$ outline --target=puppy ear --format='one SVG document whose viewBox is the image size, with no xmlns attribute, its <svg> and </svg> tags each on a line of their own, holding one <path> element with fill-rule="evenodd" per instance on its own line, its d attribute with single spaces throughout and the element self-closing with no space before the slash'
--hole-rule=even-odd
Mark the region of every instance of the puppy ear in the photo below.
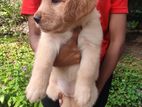
<svg viewBox="0 0 142 107">
<path fill-rule="evenodd" d="M 84 16 L 86 15 L 94 9 L 97 3 L 97 0 L 69 0 L 66 5 L 65 10 L 65 21 L 69 22 L 74 21 L 76 21 L 80 19 Z"/>
<path fill-rule="evenodd" d="M 65 10 L 64 18 L 65 22 L 70 22 L 74 21 L 76 16 L 74 15 L 76 15 L 75 12 L 77 8 L 77 0 L 68 0 L 67 2 L 64 10 Z"/>
</svg>

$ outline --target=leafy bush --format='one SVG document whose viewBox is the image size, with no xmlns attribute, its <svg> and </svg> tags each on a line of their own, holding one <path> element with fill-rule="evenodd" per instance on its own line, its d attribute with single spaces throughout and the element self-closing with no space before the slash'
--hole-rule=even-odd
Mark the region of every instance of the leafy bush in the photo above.
<svg viewBox="0 0 142 107">
<path fill-rule="evenodd" d="M 142 26 L 141 28 L 142 24 L 142 8 L 141 3 L 142 5 L 142 0 L 129 0 L 129 7 L 128 22 L 128 28 L 132 30 L 135 29 L 142 29 Z"/>
<path fill-rule="evenodd" d="M 39 107 L 39 103 L 35 104 L 31 104 L 26 100 L 25 95 L 25 88 L 28 82 L 32 65 L 33 54 L 28 45 L 26 42 L 17 42 L 20 41 L 25 41 L 20 39 L 17 40 L 17 38 L 0 38 L 1 43 L 0 46 L 0 84 L 0 107 Z"/>
<path fill-rule="evenodd" d="M 14 38 L 0 38 L 1 43 L 0 44 L 0 79 L 0 88 L 1 86 L 0 94 L 0 107 L 39 107 L 39 103 L 31 104 L 26 100 L 25 95 L 25 88 L 29 80 L 32 64 L 33 58 L 33 54 L 28 45 L 25 41 L 27 41 L 25 39 L 21 39 L 21 37 L 17 38 L 12 37 Z M 126 55 L 121 61 L 118 65 L 117 70 L 116 68 L 115 74 L 113 78 L 112 88 L 111 90 L 107 107 L 141 107 L 142 103 L 142 66 L 141 68 L 142 61 L 140 61 L 129 55 Z"/>
<path fill-rule="evenodd" d="M 108 103 L 107 107 L 141 107 L 142 105 L 142 71 L 142 66 L 141 68 L 142 61 L 139 61 L 133 57 L 129 55 L 126 55 L 118 65 L 113 78 L 114 78 L 112 84 L 112 89 L 111 89 Z"/>
<path fill-rule="evenodd" d="M 18 32 L 19 28 L 17 28 L 17 25 L 19 25 L 26 19 L 22 17 L 21 18 L 20 11 L 20 5 L 19 0 L 18 1 L 16 0 L 13 2 L 10 0 L 0 0 L 0 27 L 1 25 L 0 30 L 0 35 L 3 36 L 9 36 L 20 35 L 21 33 L 21 31 Z"/>
</svg>

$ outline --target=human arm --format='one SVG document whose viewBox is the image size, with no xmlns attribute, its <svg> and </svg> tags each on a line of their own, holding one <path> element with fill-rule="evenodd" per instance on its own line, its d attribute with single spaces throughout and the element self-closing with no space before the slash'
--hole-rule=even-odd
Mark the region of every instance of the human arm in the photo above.
<svg viewBox="0 0 142 107">
<path fill-rule="evenodd" d="M 100 73 L 99 77 L 97 81 L 97 85 L 99 90 L 100 93 L 104 85 L 110 76 L 113 72 L 117 64 L 121 54 L 123 50 L 124 41 L 125 41 L 126 25 L 126 14 L 111 14 L 110 19 L 109 29 L 110 39 L 110 43 L 106 54 L 103 62 L 101 66 Z"/>
<path fill-rule="evenodd" d="M 40 29 L 37 27 L 33 18 L 33 15 L 29 15 L 28 17 L 27 15 L 28 21 L 29 32 L 28 36 L 30 45 L 33 51 L 35 52 L 37 48 L 40 37 Z"/>
</svg>

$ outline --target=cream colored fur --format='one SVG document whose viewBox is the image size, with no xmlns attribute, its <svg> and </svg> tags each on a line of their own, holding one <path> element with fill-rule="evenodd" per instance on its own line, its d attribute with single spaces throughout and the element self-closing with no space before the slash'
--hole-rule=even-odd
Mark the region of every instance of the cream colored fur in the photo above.
<svg viewBox="0 0 142 107">
<path fill-rule="evenodd" d="M 28 99 L 32 102 L 37 101 L 41 99 L 46 96 L 46 94 L 53 100 L 57 100 L 58 98 L 58 94 L 60 93 L 64 94 L 63 103 L 61 107 L 92 107 L 92 106 L 95 102 L 98 96 L 98 93 L 97 88 L 95 82 L 97 80 L 99 71 L 100 56 L 100 52 L 102 39 L 102 30 L 100 22 L 100 16 L 97 10 L 95 8 L 91 13 L 84 17 L 80 23 L 83 27 L 78 39 L 78 46 L 81 52 L 81 63 L 79 64 L 66 67 L 53 67 L 53 63 L 59 51 L 61 46 L 64 44 L 71 38 L 72 34 L 71 29 L 69 29 L 66 31 L 61 33 L 45 32 L 41 31 L 41 37 L 39 42 L 38 49 L 35 56 L 35 61 L 33 69 L 31 78 L 26 90 L 26 95 Z"/>
</svg>

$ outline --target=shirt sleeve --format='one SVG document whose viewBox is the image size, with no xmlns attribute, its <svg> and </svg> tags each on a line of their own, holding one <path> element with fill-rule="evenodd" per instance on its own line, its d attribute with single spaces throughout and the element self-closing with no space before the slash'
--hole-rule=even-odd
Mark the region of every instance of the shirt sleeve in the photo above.
<svg viewBox="0 0 142 107">
<path fill-rule="evenodd" d="M 22 0 L 21 10 L 21 14 L 33 15 L 37 10 L 40 4 L 41 0 Z"/>
<path fill-rule="evenodd" d="M 120 13 L 128 13 L 128 0 L 111 0 L 111 13 L 117 13 L 115 14 Z"/>
</svg>

